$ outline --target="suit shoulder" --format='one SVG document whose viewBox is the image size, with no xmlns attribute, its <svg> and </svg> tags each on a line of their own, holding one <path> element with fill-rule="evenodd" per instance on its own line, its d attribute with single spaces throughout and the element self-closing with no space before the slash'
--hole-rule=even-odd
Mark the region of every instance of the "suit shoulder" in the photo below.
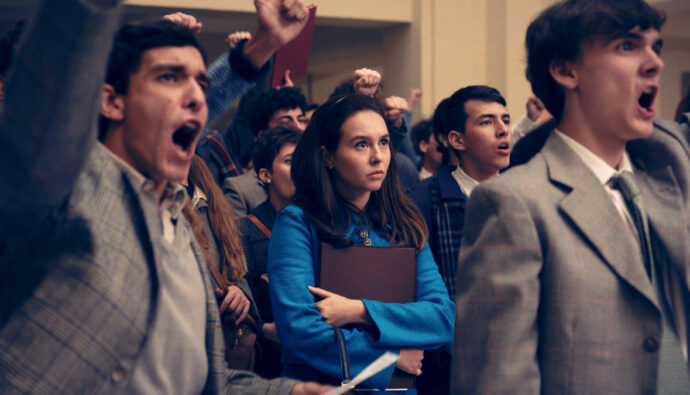
<svg viewBox="0 0 690 395">
<path fill-rule="evenodd" d="M 70 206 L 83 206 L 88 208 L 94 201 L 106 198 L 113 195 L 106 191 L 119 191 L 123 190 L 124 177 L 121 171 L 110 154 L 106 152 L 107 148 L 97 143 L 91 149 L 87 156 L 86 160 L 79 176 L 72 190 L 70 197 Z M 86 210 L 87 213 L 93 210 Z"/>
<path fill-rule="evenodd" d="M 480 183 L 477 189 L 486 190 L 513 191 L 517 193 L 528 189 L 532 186 L 548 182 L 548 172 L 544 158 L 539 152 L 526 163 L 510 168 L 498 176 L 486 181 Z"/>
</svg>

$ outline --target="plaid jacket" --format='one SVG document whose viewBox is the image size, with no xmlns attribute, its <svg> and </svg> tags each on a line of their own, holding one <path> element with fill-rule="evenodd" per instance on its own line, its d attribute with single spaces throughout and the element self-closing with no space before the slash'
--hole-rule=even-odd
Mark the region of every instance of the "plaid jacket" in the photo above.
<svg viewBox="0 0 690 395">
<path fill-rule="evenodd" d="M 467 199 L 452 175 L 453 167 L 441 167 L 436 175 L 424 181 L 410 193 L 410 197 L 417 205 L 421 211 L 429 229 L 429 242 L 431 250 L 452 301 L 455 297 L 455 289 L 457 262 L 463 233 L 465 212 L 465 206 Z"/>
<path fill-rule="evenodd" d="M 0 206 L 0 293 L 3 297 L 0 331 L 0 394 L 116 393 L 126 387 L 148 337 L 157 309 L 161 263 L 157 244 L 151 241 L 160 239 L 160 220 L 155 204 L 141 198 L 140 186 L 119 169 L 104 147 L 95 144 L 95 123 L 109 45 L 119 20 L 117 1 L 91 0 L 45 0 L 32 30 L 26 33 L 27 40 L 17 53 L 15 64 L 21 64 L 11 74 L 0 114 L 0 169 L 29 169 L 8 174 L 0 190 L 0 200 L 15 203 Z M 205 280 L 206 302 L 206 349 L 210 366 L 204 393 L 230 392 L 234 394 L 288 393 L 294 381 L 284 380 L 266 381 L 250 373 L 228 370 L 224 362 L 222 337 L 217 304 L 200 248 L 193 239 L 196 262 Z M 177 226 L 188 226 L 182 217 Z"/>
</svg>

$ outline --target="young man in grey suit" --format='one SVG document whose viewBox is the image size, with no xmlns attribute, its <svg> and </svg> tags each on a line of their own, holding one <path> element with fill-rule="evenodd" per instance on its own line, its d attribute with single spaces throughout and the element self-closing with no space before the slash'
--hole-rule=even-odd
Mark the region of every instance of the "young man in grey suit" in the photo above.
<svg viewBox="0 0 690 395">
<path fill-rule="evenodd" d="M 559 122 L 543 147 L 530 161 L 478 186 L 470 197 L 457 275 L 457 318 L 451 386 L 454 393 L 622 393 L 626 394 L 689 393 L 687 351 L 690 316 L 690 163 L 687 126 L 654 119 L 654 101 L 664 63 L 660 57 L 662 15 L 641 0 L 570 0 L 557 3 L 540 14 L 527 30 L 528 76 L 535 93 Z M 641 194 L 629 200 L 636 188 Z"/>
<path fill-rule="evenodd" d="M 120 11 L 119 0 L 45 0 L 9 74 L 5 99 L 0 110 L 0 160 L 4 178 L 0 193 L 1 206 L 0 269 L 3 274 L 0 285 L 0 393 L 278 393 L 321 393 L 326 387 L 282 379 L 266 381 L 247 372 L 229 371 L 225 365 L 217 304 L 201 250 L 179 210 L 187 197 L 179 182 L 186 177 L 195 146 L 208 115 L 206 96 L 209 83 L 203 51 L 190 31 L 162 21 L 125 26 L 117 33 L 103 85 L 103 72 Z M 261 66 L 278 46 L 294 38 L 306 21 L 307 11 L 300 1 L 256 0 L 260 27 L 248 52 Z M 99 110 L 102 117 L 99 134 L 102 143 L 96 142 L 95 121 Z"/>
</svg>

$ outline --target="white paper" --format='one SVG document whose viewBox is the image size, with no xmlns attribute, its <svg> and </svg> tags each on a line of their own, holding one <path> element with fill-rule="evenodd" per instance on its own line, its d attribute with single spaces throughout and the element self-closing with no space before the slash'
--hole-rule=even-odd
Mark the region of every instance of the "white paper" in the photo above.
<svg viewBox="0 0 690 395">
<path fill-rule="evenodd" d="M 391 352 L 386 352 L 374 361 L 364 369 L 347 385 L 342 386 L 329 391 L 325 395 L 337 395 L 345 393 L 367 379 L 385 369 L 392 364 L 397 362 L 399 355 Z"/>
</svg>

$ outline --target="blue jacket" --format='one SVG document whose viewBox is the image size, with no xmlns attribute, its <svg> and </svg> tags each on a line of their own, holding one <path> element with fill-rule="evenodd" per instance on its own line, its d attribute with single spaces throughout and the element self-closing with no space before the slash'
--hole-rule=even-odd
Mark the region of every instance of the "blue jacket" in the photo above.
<svg viewBox="0 0 690 395">
<path fill-rule="evenodd" d="M 316 308 L 314 296 L 307 290 L 307 285 L 315 286 L 319 267 L 319 242 L 315 229 L 307 220 L 302 210 L 295 206 L 288 206 L 279 214 L 274 226 L 269 247 L 268 270 L 272 304 L 279 336 L 283 344 L 283 362 L 286 366 L 286 374 L 290 375 L 290 365 L 307 365 L 331 377 L 341 377 L 338 349 L 335 341 L 333 327 L 325 322 Z M 348 349 L 352 375 L 356 375 L 365 367 L 386 351 L 399 352 L 400 348 L 434 349 L 452 340 L 455 317 L 454 305 L 448 296 L 429 248 L 425 246 L 417 256 L 417 302 L 405 304 L 384 303 L 364 299 L 364 304 L 373 322 L 378 329 L 376 334 L 361 328 L 343 329 Z M 392 366 L 364 382 L 369 386 L 382 389 L 388 385 L 394 370 Z M 391 246 L 382 232 L 369 231 L 373 246 Z M 356 238 L 354 225 L 346 232 Z"/>
</svg>

